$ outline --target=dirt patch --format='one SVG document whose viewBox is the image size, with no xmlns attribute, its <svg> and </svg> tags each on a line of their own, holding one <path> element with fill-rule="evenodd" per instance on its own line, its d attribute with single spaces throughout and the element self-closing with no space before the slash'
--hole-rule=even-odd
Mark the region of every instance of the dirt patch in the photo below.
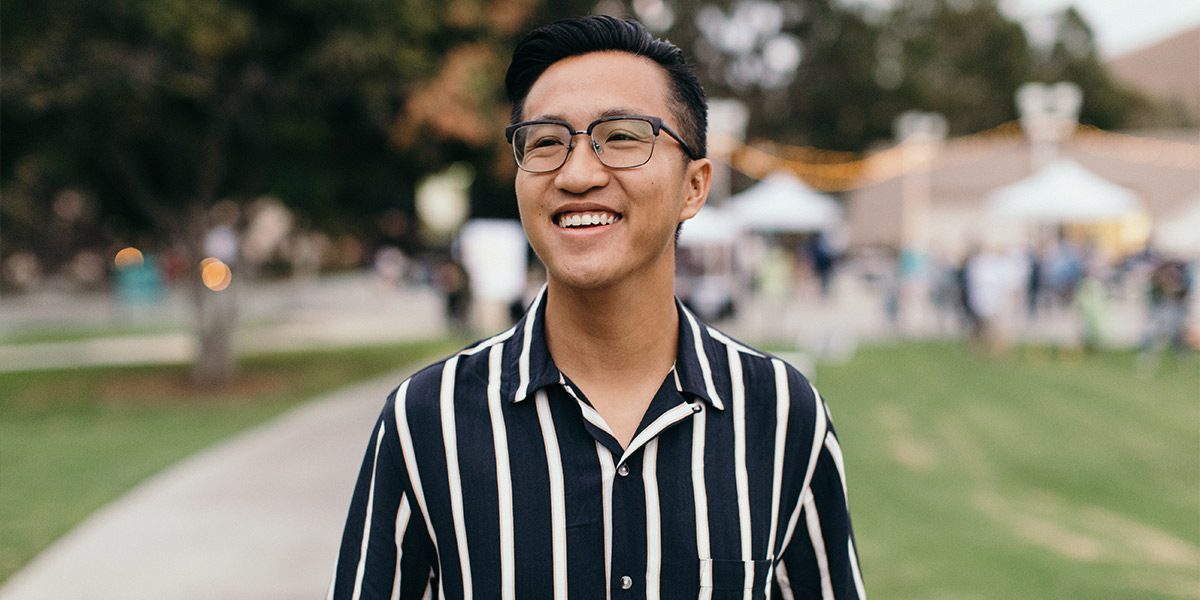
<svg viewBox="0 0 1200 600">
<path fill-rule="evenodd" d="M 194 383 L 186 373 L 147 373 L 136 376 L 122 375 L 101 380 L 97 387 L 97 400 L 108 405 L 125 405 L 177 403 L 191 404 L 200 403 L 210 404 L 241 403 L 274 397 L 294 389 L 295 379 L 281 373 L 257 373 L 241 375 L 229 383 L 216 387 L 205 387 Z"/>
<path fill-rule="evenodd" d="M 896 405 L 885 405 L 878 411 L 878 419 L 888 438 L 889 455 L 903 467 L 911 471 L 926 472 L 940 465 L 940 457 L 934 446 L 920 439 L 911 432 L 915 429 L 910 415 Z"/>
<path fill-rule="evenodd" d="M 1151 565 L 1160 567 L 1193 569 L 1200 564 L 1200 549 L 1196 545 L 1149 525 L 1103 508 L 1091 506 L 1074 506 L 1047 494 L 1035 492 L 1014 500 L 989 492 L 976 494 L 975 505 L 987 516 L 1010 527 L 1013 533 L 1029 542 L 1077 561 Z"/>
</svg>

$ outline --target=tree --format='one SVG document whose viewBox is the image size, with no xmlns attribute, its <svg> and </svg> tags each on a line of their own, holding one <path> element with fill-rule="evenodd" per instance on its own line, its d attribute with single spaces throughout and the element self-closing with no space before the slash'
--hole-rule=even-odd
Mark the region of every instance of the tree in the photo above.
<svg viewBox="0 0 1200 600">
<path fill-rule="evenodd" d="M 1091 29 L 1075 7 L 1067 7 L 1060 15 L 1053 45 L 1043 66 L 1041 76 L 1045 81 L 1071 81 L 1080 87 L 1083 97 L 1080 113 L 1080 122 L 1096 126 L 1102 129 L 1111 129 L 1128 125 L 1136 108 L 1149 108 L 1148 101 L 1132 91 L 1125 89 L 1113 80 L 1098 54 Z"/>
<path fill-rule="evenodd" d="M 187 264 L 195 266 L 204 255 L 204 238 L 213 226 L 213 207 L 226 200 L 242 206 L 264 194 L 275 194 L 314 219 L 334 219 L 388 202 L 410 203 L 413 180 L 431 166 L 462 157 L 487 165 L 499 146 L 479 134 L 503 123 L 496 48 L 505 46 L 530 13 L 523 2 L 457 0 L 448 4 L 427 0 L 268 0 L 246 3 L 229 0 L 32 0 L 5 6 L 0 54 L 4 80 L 0 103 L 5 133 L 0 151 L 7 195 L 27 196 L 19 205 L 32 205 L 66 187 L 83 190 L 109 211 L 134 215 L 134 225 L 144 227 L 181 249 Z M 210 319 L 214 296 L 194 273 L 189 279 L 196 310 L 198 353 L 193 375 L 200 382 L 216 385 L 233 377 L 232 319 Z"/>
<path fill-rule="evenodd" d="M 997 7 L 995 0 L 952 1 L 946 0 L 908 0 L 898 5 L 885 25 L 880 47 L 890 49 L 885 54 L 894 61 L 891 100 L 898 113 L 913 108 L 940 113 L 946 117 L 952 134 L 967 134 L 994 127 L 1017 118 L 1013 97 L 1017 88 L 1036 76 L 1034 55 L 1021 25 L 1008 19 Z"/>
</svg>

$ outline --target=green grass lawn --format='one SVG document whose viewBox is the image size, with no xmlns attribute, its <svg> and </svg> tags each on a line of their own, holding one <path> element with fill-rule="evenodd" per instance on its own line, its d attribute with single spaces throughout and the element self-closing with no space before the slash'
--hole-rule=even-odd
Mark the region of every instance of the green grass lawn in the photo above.
<svg viewBox="0 0 1200 600">
<path fill-rule="evenodd" d="M 243 360 L 238 382 L 223 390 L 201 391 L 189 386 L 187 366 L 155 366 L 77 369 L 0 374 L 0 581 L 5 580 L 35 555 L 93 511 L 174 462 L 324 392 L 456 349 L 457 342 L 438 341 L 379 347 L 255 356 Z"/>
<path fill-rule="evenodd" d="M 819 365 L 817 385 L 830 404 L 845 456 L 857 541 L 869 594 L 887 599 L 1137 599 L 1200 598 L 1200 357 L 1167 362 L 1152 376 L 1139 376 L 1134 354 L 1123 352 L 1057 357 L 1044 350 L 1027 349 L 1003 358 L 989 358 L 951 344 L 863 348 L 848 365 Z"/>
<path fill-rule="evenodd" d="M 1046 351 L 1027 350 L 996 360 L 949 343 L 862 348 L 848 365 L 818 365 L 816 382 L 831 406 L 845 455 L 858 545 L 870 596 L 889 599 L 1200 599 L 1200 357 L 1168 362 L 1153 376 L 1140 377 L 1132 353 L 1055 356 Z M 215 394 L 187 388 L 184 367 L 108 368 L 0 375 L 0 578 L 4 578 L 95 509 L 175 461 L 327 390 L 453 349 L 454 343 L 426 344 L 259 357 L 246 360 L 238 386 Z"/>
</svg>

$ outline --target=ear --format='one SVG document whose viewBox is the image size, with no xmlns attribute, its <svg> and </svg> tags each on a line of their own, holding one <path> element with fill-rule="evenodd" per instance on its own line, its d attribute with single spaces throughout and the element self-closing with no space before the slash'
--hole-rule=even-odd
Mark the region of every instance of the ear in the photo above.
<svg viewBox="0 0 1200 600">
<path fill-rule="evenodd" d="M 683 204 L 678 218 L 678 222 L 686 221 L 696 215 L 706 202 L 712 179 L 712 162 L 706 158 L 691 161 L 687 166 L 685 174 L 687 195 Z"/>
</svg>

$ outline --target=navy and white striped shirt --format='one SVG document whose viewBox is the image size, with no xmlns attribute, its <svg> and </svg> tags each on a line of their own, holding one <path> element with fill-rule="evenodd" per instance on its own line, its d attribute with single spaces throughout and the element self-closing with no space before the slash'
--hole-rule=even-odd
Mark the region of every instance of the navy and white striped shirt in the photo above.
<svg viewBox="0 0 1200 600">
<path fill-rule="evenodd" d="M 676 363 L 651 402 L 629 447 L 623 449 L 585 397 L 555 366 L 544 339 L 544 290 L 523 320 L 514 327 L 415 374 L 390 395 L 373 432 L 355 490 L 330 591 L 330 598 L 744 598 L 863 598 L 863 592 L 847 504 L 842 455 L 823 400 L 805 378 L 791 366 L 738 343 L 701 323 L 679 303 L 680 331 Z"/>
</svg>

